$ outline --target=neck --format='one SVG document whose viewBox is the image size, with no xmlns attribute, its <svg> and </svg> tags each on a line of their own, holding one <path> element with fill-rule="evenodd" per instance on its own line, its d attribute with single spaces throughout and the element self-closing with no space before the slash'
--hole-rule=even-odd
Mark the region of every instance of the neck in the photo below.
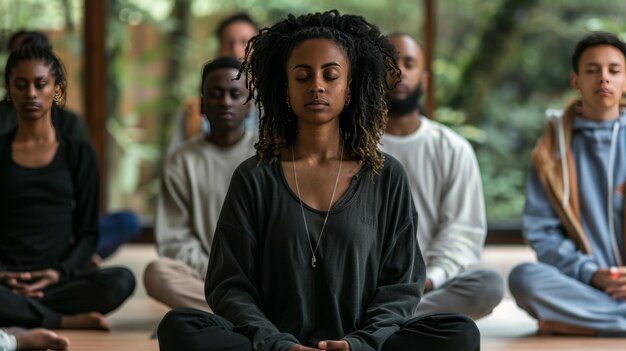
<svg viewBox="0 0 626 351">
<path fill-rule="evenodd" d="M 49 117 L 35 120 L 25 120 L 18 117 L 18 126 L 15 141 L 21 142 L 25 142 L 46 143 L 56 141 L 56 135 L 54 127 L 52 125 L 50 115 Z"/>
<path fill-rule="evenodd" d="M 421 118 L 420 114 L 418 110 L 415 110 L 407 114 L 400 116 L 394 116 L 389 118 L 387 123 L 386 132 L 387 134 L 402 136 L 411 134 L 416 131 L 419 127 L 421 123 L 420 117 Z"/>
<path fill-rule="evenodd" d="M 207 136 L 206 140 L 212 143 L 222 147 L 230 147 L 234 145 L 242 139 L 245 133 L 245 129 L 243 124 L 239 128 L 232 130 L 222 132 L 211 130 Z"/>
<path fill-rule="evenodd" d="M 338 124 L 335 126 L 322 126 L 314 128 L 299 127 L 298 133 L 294 142 L 293 147 L 296 158 L 302 158 L 312 163 L 322 163 L 331 160 L 339 159 L 342 145 Z"/>
<path fill-rule="evenodd" d="M 619 105 L 613 108 L 605 109 L 595 109 L 588 104 L 582 103 L 581 113 L 583 118 L 600 122 L 614 119 L 618 117 L 620 112 L 619 109 Z"/>
</svg>

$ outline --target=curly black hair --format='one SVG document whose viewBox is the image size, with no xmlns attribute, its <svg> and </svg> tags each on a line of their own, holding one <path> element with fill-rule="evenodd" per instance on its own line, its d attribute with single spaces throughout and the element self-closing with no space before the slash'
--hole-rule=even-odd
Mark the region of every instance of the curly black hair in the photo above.
<svg viewBox="0 0 626 351">
<path fill-rule="evenodd" d="M 350 69 L 349 73 L 351 98 L 351 102 L 340 114 L 340 128 L 352 156 L 370 166 L 375 175 L 383 166 L 384 159 L 378 145 L 387 123 L 387 106 L 385 98 L 386 91 L 399 81 L 400 73 L 395 61 L 396 51 L 387 36 L 383 35 L 377 26 L 366 21 L 363 17 L 354 15 L 341 15 L 336 9 L 326 12 L 297 16 L 292 15 L 268 28 L 263 28 L 258 35 L 252 38 L 248 44 L 242 68 L 247 74 L 246 83 L 250 92 L 249 101 L 256 93 L 256 103 L 261 111 L 260 120 L 259 140 L 255 146 L 260 160 L 268 156 L 272 162 L 277 160 L 282 148 L 293 143 L 297 129 L 295 114 L 286 104 L 287 84 L 287 63 L 293 49 L 305 40 L 323 38 L 331 40 L 344 50 Z"/>
</svg>

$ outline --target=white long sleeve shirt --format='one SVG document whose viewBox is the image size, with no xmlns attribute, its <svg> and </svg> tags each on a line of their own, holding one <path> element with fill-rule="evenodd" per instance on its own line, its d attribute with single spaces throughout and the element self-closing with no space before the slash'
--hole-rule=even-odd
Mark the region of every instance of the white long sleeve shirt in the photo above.
<svg viewBox="0 0 626 351">
<path fill-rule="evenodd" d="M 0 351 L 15 351 L 16 349 L 16 340 L 15 336 L 9 334 L 4 331 L 4 330 L 0 329 Z"/>
<path fill-rule="evenodd" d="M 381 149 L 399 160 L 404 166 L 418 213 L 418 224 L 417 237 L 427 268 L 427 278 L 431 280 L 435 289 L 441 286 L 471 265 L 479 261 L 486 234 L 486 222 L 485 209 L 480 172 L 475 154 L 471 146 L 467 141 L 445 126 L 422 117 L 420 126 L 414 133 L 404 136 L 384 134 L 381 140 Z"/>
<path fill-rule="evenodd" d="M 199 135 L 183 145 L 167 159 L 162 177 L 161 192 L 158 198 L 155 223 L 155 234 L 158 253 L 163 256 L 182 261 L 197 271 L 204 280 L 206 274 L 215 228 L 234 170 L 242 162 L 255 154 L 254 144 L 258 139 L 256 132 L 246 131 L 243 138 L 236 144 L 228 148 L 220 147 L 207 141 L 204 137 Z"/>
</svg>

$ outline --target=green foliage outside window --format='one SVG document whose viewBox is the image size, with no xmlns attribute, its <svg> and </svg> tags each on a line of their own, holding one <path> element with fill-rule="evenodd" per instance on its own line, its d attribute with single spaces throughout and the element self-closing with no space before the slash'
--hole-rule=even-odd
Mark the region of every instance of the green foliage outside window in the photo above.
<svg viewBox="0 0 626 351">
<path fill-rule="evenodd" d="M 525 183 L 530 163 L 530 152 L 543 126 L 545 109 L 561 108 L 566 100 L 577 95 L 569 86 L 570 55 L 576 41 L 591 30 L 603 30 L 618 33 L 626 40 L 626 27 L 622 18 L 626 11 L 626 2 L 603 0 L 589 1 L 448 0 L 436 1 L 437 29 L 433 67 L 436 107 L 434 118 L 452 127 L 473 143 L 480 163 L 489 219 L 519 219 L 523 205 Z M 212 58 L 218 43 L 212 33 L 221 18 L 239 9 L 245 9 L 264 26 L 284 17 L 288 13 L 300 14 L 337 8 L 342 12 L 362 15 L 386 32 L 403 31 L 423 41 L 424 8 L 421 1 L 391 0 L 318 0 L 314 2 L 301 0 L 235 0 L 227 2 L 214 0 L 107 0 L 107 46 L 110 82 L 108 87 L 109 181 L 109 208 L 130 207 L 147 216 L 152 215 L 163 157 L 176 124 L 176 111 L 185 98 L 197 95 L 200 68 L 203 62 Z M 83 3 L 79 0 L 0 0 L 0 38 L 6 39 L 11 31 L 22 28 L 65 33 L 55 36 L 54 48 L 65 51 L 80 63 L 82 46 L 81 35 Z M 84 76 L 79 63 L 67 68 Z M 7 58 L 6 50 L 1 50 L 0 61 Z M 78 81 L 69 89 L 81 89 Z"/>
</svg>

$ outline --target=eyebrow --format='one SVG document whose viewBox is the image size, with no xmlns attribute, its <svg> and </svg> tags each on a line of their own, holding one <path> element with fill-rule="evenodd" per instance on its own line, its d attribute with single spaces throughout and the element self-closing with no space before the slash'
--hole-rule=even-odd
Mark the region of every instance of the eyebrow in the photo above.
<svg viewBox="0 0 626 351">
<path fill-rule="evenodd" d="M 594 62 L 590 62 L 585 65 L 585 67 L 595 67 L 602 66 L 602 64 L 600 63 Z M 622 66 L 622 64 L 618 62 L 612 62 L 607 65 L 611 66 Z"/>
<path fill-rule="evenodd" d="M 34 78 L 34 80 L 38 80 L 47 79 L 50 77 L 47 75 L 41 75 L 43 76 L 38 76 Z M 14 79 L 29 80 L 29 78 L 27 77 L 17 75 L 17 76 L 14 77 Z"/>
<path fill-rule="evenodd" d="M 322 65 L 322 69 L 329 67 L 333 67 L 336 66 L 341 68 L 341 66 L 339 63 L 335 62 L 332 62 Z M 303 64 L 299 64 L 295 66 L 294 66 L 292 70 L 294 70 L 298 68 L 301 68 L 312 69 L 312 67 L 308 65 Z"/>
</svg>

